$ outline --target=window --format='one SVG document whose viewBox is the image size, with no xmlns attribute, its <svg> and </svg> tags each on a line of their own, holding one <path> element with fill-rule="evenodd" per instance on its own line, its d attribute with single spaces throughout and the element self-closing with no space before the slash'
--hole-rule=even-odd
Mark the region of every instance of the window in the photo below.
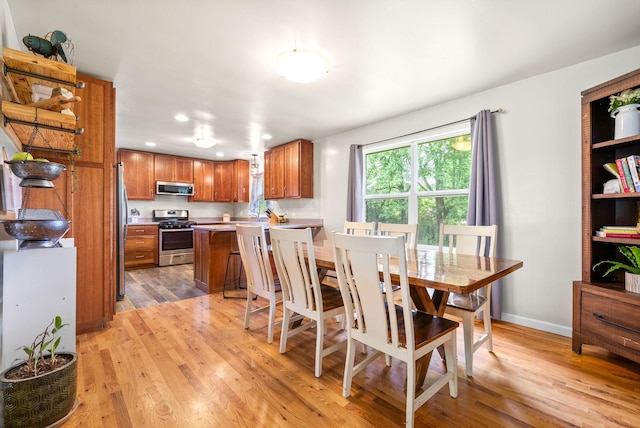
<svg viewBox="0 0 640 428">
<path fill-rule="evenodd" d="M 466 224 L 471 158 L 469 123 L 434 130 L 400 141 L 367 147 L 364 152 L 365 164 L 365 185 L 364 198 L 366 221 L 393 223 L 419 223 L 418 245 L 438 246 L 439 223 Z"/>
</svg>

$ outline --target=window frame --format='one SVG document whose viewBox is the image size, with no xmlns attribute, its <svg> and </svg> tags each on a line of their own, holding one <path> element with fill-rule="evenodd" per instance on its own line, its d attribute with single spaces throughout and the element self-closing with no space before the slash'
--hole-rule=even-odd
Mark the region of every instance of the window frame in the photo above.
<svg viewBox="0 0 640 428">
<path fill-rule="evenodd" d="M 418 199 L 424 197 L 461 196 L 469 195 L 469 188 L 463 189 L 428 191 L 418 191 L 418 146 L 422 144 L 463 135 L 470 134 L 471 130 L 470 120 L 464 120 L 459 122 L 423 131 L 419 133 L 367 145 L 363 147 L 362 196 L 362 211 L 366 217 L 366 200 L 408 198 L 408 223 L 418 223 Z M 366 195 L 366 179 L 367 155 L 388 150 L 397 149 L 410 146 L 410 156 L 411 168 L 409 192 L 403 193 L 376 194 Z M 418 248 L 434 248 L 429 245 L 419 244 Z"/>
</svg>

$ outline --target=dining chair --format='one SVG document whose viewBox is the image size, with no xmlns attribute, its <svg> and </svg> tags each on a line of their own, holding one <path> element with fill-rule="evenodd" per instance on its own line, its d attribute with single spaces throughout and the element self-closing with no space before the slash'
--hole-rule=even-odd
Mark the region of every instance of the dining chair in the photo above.
<svg viewBox="0 0 640 428">
<path fill-rule="evenodd" d="M 448 383 L 450 397 L 457 397 L 456 330 L 459 324 L 454 321 L 412 309 L 408 282 L 407 261 L 404 239 L 400 237 L 368 236 L 358 236 L 338 233 L 333 236 L 334 257 L 339 286 L 347 313 L 354 313 L 355 317 L 348 317 L 347 329 L 348 339 L 343 385 L 343 397 L 350 396 L 353 377 L 381 354 L 386 354 L 407 364 L 406 403 L 406 427 L 413 427 L 415 411 L 431 397 Z M 445 351 L 446 372 L 432 379 L 429 386 L 425 385 L 416 397 L 416 360 L 426 356 L 439 346 L 443 346 Z M 382 280 L 388 284 L 391 280 L 390 262 L 392 258 L 397 259 L 401 298 L 398 304 L 391 293 L 383 293 L 380 283 L 380 268 L 382 273 Z M 374 350 L 355 365 L 356 343 L 363 343 Z M 373 374 L 369 373 L 367 383 Z"/>
<path fill-rule="evenodd" d="M 251 315 L 268 310 L 268 328 L 267 337 L 268 343 L 273 343 L 274 328 L 281 324 L 275 322 L 276 305 L 282 302 L 282 293 L 280 286 L 275 283 L 264 229 L 262 225 L 236 225 L 236 233 L 243 266 L 245 270 L 247 282 L 247 303 L 244 322 L 244 328 L 249 329 Z M 266 305 L 260 300 L 256 300 L 258 307 L 254 309 L 254 296 L 258 296 L 269 301 Z"/>
<path fill-rule="evenodd" d="M 472 377 L 473 353 L 485 343 L 489 352 L 493 351 L 490 307 L 491 289 L 491 284 L 473 293 L 465 295 L 450 293 L 445 312 L 458 317 L 462 318 L 465 355 L 466 376 Z M 440 224 L 439 250 L 452 253 L 489 256 L 487 257 L 496 257 L 497 225 L 485 226 L 454 225 Z M 484 325 L 484 333 L 476 339 L 474 332 L 474 318 L 481 313 Z"/>
<path fill-rule="evenodd" d="M 328 347 L 324 348 L 324 338 L 326 331 L 326 322 L 329 318 L 344 314 L 344 304 L 339 290 L 335 287 L 321 284 L 319 279 L 315 261 L 311 228 L 296 229 L 270 228 L 270 235 L 273 254 L 278 275 L 281 284 L 283 297 L 283 312 L 282 331 L 280 339 L 280 353 L 286 353 L 287 339 L 311 328 L 316 327 L 315 377 L 320 377 L 322 373 L 322 358 L 342 348 L 347 344 L 345 339 Z M 291 318 L 295 313 L 309 320 L 305 324 L 292 323 Z"/>
<path fill-rule="evenodd" d="M 347 234 L 358 235 L 374 235 L 376 230 L 376 222 L 363 222 L 345 221 L 344 226 L 343 232 Z"/>
<path fill-rule="evenodd" d="M 417 250 L 418 223 L 405 224 L 385 223 L 378 223 L 377 229 L 380 236 L 403 236 L 405 239 L 405 245 L 408 250 Z"/>
</svg>

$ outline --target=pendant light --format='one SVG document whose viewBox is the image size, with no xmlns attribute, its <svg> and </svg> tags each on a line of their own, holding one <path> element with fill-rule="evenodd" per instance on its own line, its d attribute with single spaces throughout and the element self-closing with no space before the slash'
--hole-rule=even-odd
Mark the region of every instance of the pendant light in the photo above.
<svg viewBox="0 0 640 428">
<path fill-rule="evenodd" d="M 252 154 L 253 158 L 253 161 L 250 166 L 250 174 L 253 175 L 258 175 L 260 172 L 260 168 L 258 163 L 257 162 L 257 154 Z"/>
</svg>

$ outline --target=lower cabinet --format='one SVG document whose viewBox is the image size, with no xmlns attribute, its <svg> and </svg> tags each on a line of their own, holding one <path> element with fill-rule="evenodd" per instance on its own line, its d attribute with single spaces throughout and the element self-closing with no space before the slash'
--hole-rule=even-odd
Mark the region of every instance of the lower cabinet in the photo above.
<svg viewBox="0 0 640 428">
<path fill-rule="evenodd" d="M 238 248 L 236 235 L 236 231 L 216 231 L 202 230 L 194 229 L 194 278 L 196 287 L 207 293 L 211 293 L 217 291 L 222 291 L 223 287 L 229 252 Z M 239 257 L 232 257 L 232 264 L 229 268 L 229 278 L 236 278 L 242 268 Z"/>
<path fill-rule="evenodd" d="M 583 345 L 593 345 L 601 347 L 621 356 L 640 363 L 640 294 L 630 293 L 619 287 L 592 284 L 576 280 L 573 284 L 573 338 L 572 347 L 574 352 L 581 353 Z"/>
<path fill-rule="evenodd" d="M 158 263 L 158 235 L 159 233 L 158 226 L 152 225 L 141 225 L 129 224 L 127 238 L 125 242 L 125 269 L 131 269 L 156 266 Z"/>
</svg>

